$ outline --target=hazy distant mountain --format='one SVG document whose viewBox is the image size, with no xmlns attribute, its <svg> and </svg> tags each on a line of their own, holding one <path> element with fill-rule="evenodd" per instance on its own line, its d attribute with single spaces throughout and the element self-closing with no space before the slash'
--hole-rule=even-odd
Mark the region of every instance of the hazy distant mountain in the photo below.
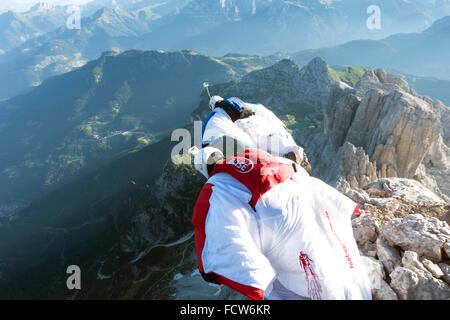
<svg viewBox="0 0 450 320">
<path fill-rule="evenodd" d="M 442 80 L 432 77 L 421 77 L 413 75 L 404 74 L 400 74 L 393 72 L 392 73 L 396 74 L 408 82 L 409 86 L 419 93 L 419 94 L 428 96 L 434 99 L 437 99 L 443 102 L 446 106 L 450 106 L 450 80 Z"/>
<path fill-rule="evenodd" d="M 400 72 L 423 76 L 435 77 L 443 79 L 450 79 L 450 40 L 450 15 L 437 21 L 428 29 L 420 33 L 397 34 L 378 41 L 372 40 L 361 40 L 353 41 L 334 47 L 322 49 L 302 51 L 291 56 L 300 63 L 304 63 L 310 60 L 312 57 L 319 56 L 330 62 L 330 64 L 357 65 L 370 67 L 379 66 L 386 68 L 392 68 Z"/>
<path fill-rule="evenodd" d="M 66 13 L 68 6 L 63 6 L 43 7 L 38 4 L 27 11 L 21 13 L 9 11 L 0 14 L 0 55 L 7 51 L 16 47 L 28 40 L 53 30 L 65 24 L 66 21 L 69 14 Z"/>
<path fill-rule="evenodd" d="M 148 21 L 139 19 L 136 14 L 117 9 L 103 8 L 92 15 L 82 19 L 80 29 L 68 29 L 65 25 L 53 31 L 27 41 L 19 47 L 0 56 L 0 67 L 3 71 L 0 75 L 0 99 L 13 96 L 31 86 L 39 84 L 42 80 L 56 74 L 61 74 L 83 65 L 88 61 L 99 57 L 102 52 L 114 49 L 118 51 L 131 48 L 138 37 L 149 30 Z"/>
<path fill-rule="evenodd" d="M 134 11 L 150 10 L 155 19 L 169 14 L 176 13 L 187 4 L 190 0 L 94 0 L 82 6 L 82 11 L 84 15 L 89 15 L 102 8 L 107 7 L 116 9 L 119 8 L 123 10 Z"/>
<path fill-rule="evenodd" d="M 107 6 L 82 19 L 81 30 L 69 30 L 65 27 L 28 41 L 19 47 L 0 56 L 0 67 L 3 71 L 0 77 L 0 99 L 9 98 L 40 82 L 50 76 L 67 72 L 97 57 L 106 50 L 151 49 L 160 49 L 172 51 L 190 49 L 210 55 L 222 55 L 232 52 L 266 54 L 283 51 L 287 52 L 333 45 L 356 39 L 378 39 L 396 32 L 424 30 L 431 22 L 450 11 L 449 2 L 443 0 L 427 2 L 415 0 L 409 2 L 385 0 L 379 2 L 382 21 L 380 30 L 369 30 L 366 25 L 366 21 L 369 16 L 366 11 L 371 1 L 349 0 L 341 1 L 291 0 L 180 0 L 104 1 L 89 2 L 82 12 L 86 16 L 92 9 Z"/>
<path fill-rule="evenodd" d="M 330 3 L 339 10 L 345 13 L 350 25 L 357 27 L 352 31 L 358 34 L 358 38 L 368 38 L 372 39 L 376 38 L 385 37 L 394 33 L 402 33 L 421 32 L 430 26 L 436 20 L 450 14 L 450 2 L 447 0 L 411 0 L 407 1 L 401 0 L 379 0 L 375 1 L 371 0 L 331 0 Z M 360 12 L 366 12 L 368 8 L 373 5 L 380 6 L 381 20 L 381 30 L 367 30 L 366 21 L 370 14 L 361 15 Z"/>
<path fill-rule="evenodd" d="M 25 12 L 7 11 L 0 14 L 0 54 L 12 49 L 30 39 L 44 34 L 53 31 L 59 27 L 65 25 L 70 15 L 69 9 L 70 5 L 52 5 L 42 1 Z M 87 17 L 104 8 L 116 9 L 120 10 L 133 12 L 136 16 L 138 20 L 156 20 L 166 15 L 174 13 L 180 10 L 189 0 L 133 0 L 135 1 L 96 0 L 81 6 L 81 11 L 82 16 Z M 149 31 L 145 28 L 142 32 Z"/>
<path fill-rule="evenodd" d="M 290 52 L 339 44 L 350 40 L 361 39 L 379 39 L 395 33 L 421 31 L 430 26 L 432 22 L 450 12 L 450 3 L 446 1 L 415 1 L 385 0 L 375 2 L 381 11 L 381 30 L 369 30 L 366 23 L 369 16 L 366 9 L 375 3 L 368 0 L 323 1 L 309 0 L 224 0 L 220 1 L 202 0 L 193 0 L 175 16 L 163 18 L 168 21 L 144 38 L 151 44 L 163 49 L 173 49 L 188 48 L 211 54 L 220 55 L 231 51 L 262 54 L 266 54 L 281 51 Z"/>
</svg>

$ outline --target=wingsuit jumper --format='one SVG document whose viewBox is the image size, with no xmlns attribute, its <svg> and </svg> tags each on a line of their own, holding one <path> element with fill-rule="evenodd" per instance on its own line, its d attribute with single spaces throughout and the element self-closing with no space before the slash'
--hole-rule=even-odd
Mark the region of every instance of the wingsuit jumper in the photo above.
<svg viewBox="0 0 450 320">
<path fill-rule="evenodd" d="M 350 216 L 361 213 L 354 202 L 320 180 L 309 176 L 305 168 L 289 158 L 271 154 L 266 150 L 247 148 L 225 159 L 222 151 L 207 145 L 195 155 L 195 166 L 208 180 L 200 192 L 194 210 L 192 222 L 195 227 L 195 241 L 200 273 L 206 281 L 224 285 L 252 299 L 371 299 L 370 282 L 353 236 Z"/>
<path fill-rule="evenodd" d="M 212 111 L 203 124 L 202 133 L 202 147 L 211 146 L 218 140 L 224 137 L 230 138 L 236 140 L 244 148 L 256 148 L 267 152 L 273 155 L 288 158 L 296 162 L 302 166 L 310 173 L 311 169 L 308 159 L 303 149 L 297 145 L 284 124 L 273 112 L 266 108 L 261 104 L 253 104 L 244 102 L 237 98 L 233 97 L 225 100 L 219 96 L 214 96 L 210 99 L 209 106 Z"/>
</svg>

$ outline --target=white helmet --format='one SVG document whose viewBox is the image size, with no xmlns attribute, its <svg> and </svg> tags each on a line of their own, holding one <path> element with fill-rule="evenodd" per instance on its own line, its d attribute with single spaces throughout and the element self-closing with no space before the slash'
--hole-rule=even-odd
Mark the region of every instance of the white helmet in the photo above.
<svg viewBox="0 0 450 320">
<path fill-rule="evenodd" d="M 212 111 L 213 109 L 214 111 L 215 105 L 217 102 L 225 100 L 222 97 L 218 96 L 215 96 L 211 97 L 211 98 L 209 102 L 209 107 Z"/>
<path fill-rule="evenodd" d="M 190 153 L 194 155 L 194 165 L 197 171 L 201 173 L 208 179 L 209 177 L 208 166 L 213 164 L 219 160 L 224 158 L 222 151 L 216 148 L 210 147 L 206 147 L 199 150 L 195 147 L 190 149 Z"/>
</svg>

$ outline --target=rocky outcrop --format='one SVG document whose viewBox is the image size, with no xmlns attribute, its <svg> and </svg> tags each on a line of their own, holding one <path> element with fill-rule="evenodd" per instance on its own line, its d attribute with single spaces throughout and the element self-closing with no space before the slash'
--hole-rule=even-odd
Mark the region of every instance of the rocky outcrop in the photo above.
<svg viewBox="0 0 450 320">
<path fill-rule="evenodd" d="M 450 206 L 442 199 L 415 180 L 394 178 L 383 178 L 361 188 L 348 190 L 345 194 L 360 205 L 362 214 L 352 220 L 354 235 L 361 253 L 371 280 L 373 299 L 388 300 L 397 299 L 450 299 L 449 273 L 450 269 L 450 260 L 446 250 L 450 241 L 450 228 L 447 222 L 450 214 Z"/>
<path fill-rule="evenodd" d="M 398 267 L 390 274 L 391 280 L 391 286 L 397 293 L 400 299 L 407 300 L 433 300 L 450 299 L 450 286 L 443 281 L 438 279 L 440 277 L 430 272 L 419 260 L 417 252 L 407 251 L 403 254 L 402 263 L 403 267 Z"/>
<path fill-rule="evenodd" d="M 346 137 L 355 115 L 357 108 L 361 102 L 361 98 L 357 94 L 356 90 L 343 82 L 337 82 L 335 85 L 330 94 L 328 101 L 331 101 L 327 104 L 324 119 L 324 133 L 330 133 L 329 137 L 329 141 L 335 150 L 336 150 L 345 143 Z"/>
<path fill-rule="evenodd" d="M 343 174 L 342 178 L 345 178 L 340 183 L 341 186 L 345 180 L 348 184 L 348 187 L 353 188 L 360 186 L 363 186 L 376 179 L 379 175 L 377 171 L 376 163 L 370 161 L 368 156 L 362 147 L 355 147 L 352 143 L 347 142 L 339 149 L 338 156 L 341 160 L 341 164 L 340 168 Z"/>
<path fill-rule="evenodd" d="M 433 275 L 433 277 L 440 279 L 445 275 L 440 267 L 429 260 L 427 259 L 423 259 L 422 263 L 425 268 Z"/>
<path fill-rule="evenodd" d="M 401 91 L 395 90 L 389 93 L 373 89 L 365 94 L 357 110 L 347 134 L 346 141 L 358 147 L 363 147 L 372 162 L 377 163 L 378 177 L 401 177 L 412 178 L 428 150 L 429 146 L 438 136 L 440 128 L 437 124 L 439 123 L 437 116 L 427 103 Z"/>
<path fill-rule="evenodd" d="M 376 241 L 376 253 L 378 258 L 383 265 L 387 272 L 390 273 L 398 266 L 401 264 L 401 257 L 398 251 L 394 248 L 390 246 L 384 241 L 382 237 L 379 237 Z"/>
<path fill-rule="evenodd" d="M 379 178 L 392 177 L 413 178 L 423 183 L 435 193 L 447 200 L 450 193 L 450 159 L 448 130 L 444 124 L 449 117 L 449 109 L 440 102 L 417 94 L 405 81 L 382 70 L 378 69 L 366 72 L 354 88 L 342 82 L 336 83 L 331 92 L 325 111 L 323 125 L 317 129 L 307 129 L 293 133 L 297 141 L 305 147 L 313 168 L 313 174 L 321 178 L 343 190 L 362 186 Z"/>
<path fill-rule="evenodd" d="M 450 299 L 450 287 L 444 282 L 435 278 L 429 273 L 423 272 L 421 269 L 415 272 L 408 268 L 402 267 L 398 267 L 390 274 L 391 280 L 391 286 L 398 295 L 399 299 L 404 300 L 437 300 Z"/>
<path fill-rule="evenodd" d="M 238 82 L 232 82 L 224 84 L 215 85 L 210 88 L 210 92 L 215 95 L 219 95 L 225 97 L 238 97 L 247 102 L 254 103 L 261 103 L 269 108 L 279 117 L 284 118 L 286 114 L 306 115 L 310 118 L 320 118 L 325 109 L 332 86 L 335 81 L 330 75 L 330 71 L 326 62 L 320 58 L 314 58 L 307 65 L 300 69 L 292 60 L 284 59 L 270 67 L 254 71 L 246 75 Z M 204 107 L 208 105 L 207 97 L 205 93 L 201 98 L 200 106 L 194 111 L 192 116 L 193 120 L 204 120 L 210 111 Z"/>
<path fill-rule="evenodd" d="M 441 263 L 437 266 L 439 266 L 444 275 L 443 275 L 442 279 L 448 284 L 450 284 L 450 266 L 449 264 Z"/>
<path fill-rule="evenodd" d="M 366 256 L 375 257 L 377 253 L 377 250 L 375 242 L 378 236 L 379 228 L 378 224 L 372 219 L 370 215 L 362 214 L 356 218 L 352 220 L 352 226 L 355 239 L 360 249 Z"/>
<path fill-rule="evenodd" d="M 447 223 L 434 218 L 426 218 L 420 214 L 413 214 L 401 219 L 394 219 L 389 222 L 380 229 L 382 236 L 390 246 L 398 246 L 405 250 L 413 250 L 424 257 L 438 263 L 443 260 L 443 247 L 450 238 L 450 229 Z"/>
<path fill-rule="evenodd" d="M 372 220 L 376 221 L 382 226 L 393 219 L 406 217 L 411 214 L 418 213 L 428 217 L 438 218 L 450 224 L 450 205 L 443 199 L 439 197 L 415 180 L 398 178 L 383 178 L 369 184 L 361 188 L 357 188 L 347 191 L 345 194 L 358 203 L 361 209 L 371 216 Z"/>
<path fill-rule="evenodd" d="M 367 257 L 363 256 L 362 259 L 367 271 L 369 275 L 369 279 L 371 283 L 373 299 L 378 300 L 398 300 L 397 295 L 392 289 L 385 281 L 386 277 L 386 273 L 381 262 L 371 257 Z"/>
</svg>

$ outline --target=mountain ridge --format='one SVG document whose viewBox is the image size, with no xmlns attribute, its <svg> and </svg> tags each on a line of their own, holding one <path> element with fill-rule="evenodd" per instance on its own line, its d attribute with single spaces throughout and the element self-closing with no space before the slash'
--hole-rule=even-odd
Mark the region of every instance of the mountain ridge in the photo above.
<svg viewBox="0 0 450 320">
<path fill-rule="evenodd" d="M 445 32 L 450 26 L 450 17 L 445 17 L 433 23 L 431 27 L 420 33 L 400 34 L 392 35 L 381 40 L 356 40 L 348 42 L 338 46 L 321 49 L 303 51 L 292 55 L 292 58 L 299 63 L 303 61 L 307 61 L 314 56 L 320 56 L 332 64 L 349 65 L 358 65 L 364 67 L 382 66 L 385 68 L 393 68 L 401 72 L 413 74 L 420 76 L 432 76 L 448 80 L 450 72 L 445 63 L 450 58 L 449 54 L 450 50 L 450 40 L 449 33 Z"/>
<path fill-rule="evenodd" d="M 367 19 L 366 8 L 370 3 L 353 0 L 353 6 L 337 1 L 332 1 L 327 4 L 314 1 L 293 1 L 243 0 L 207 2 L 201 0 L 179 1 L 149 3 L 143 0 L 130 5 L 120 2 L 116 5 L 101 2 L 105 7 L 94 5 L 98 11 L 83 17 L 81 30 L 67 30 L 63 27 L 27 41 L 19 47 L 0 54 L 0 66 L 4 71 L 0 80 L 0 99 L 9 98 L 30 88 L 49 76 L 66 72 L 83 65 L 87 61 L 99 57 L 102 51 L 113 50 L 122 51 L 130 49 L 159 49 L 170 51 L 188 49 L 218 56 L 237 51 L 242 53 L 266 55 L 278 52 L 295 52 L 302 49 L 319 48 L 329 44 L 337 45 L 346 41 L 366 38 L 377 39 L 391 35 L 396 32 L 421 31 L 429 25 L 430 19 L 437 19 L 450 12 L 450 5 L 441 1 L 424 4 L 414 1 L 406 3 L 396 1 L 394 6 L 388 1 L 383 1 L 379 4 L 383 10 L 383 28 L 379 30 L 368 30 L 365 21 Z M 377 52 L 365 52 L 366 59 L 354 59 L 348 63 L 333 61 L 332 57 L 325 57 L 330 64 L 337 64 L 390 67 L 389 60 L 379 60 L 384 54 L 389 53 L 389 44 L 382 44 L 375 42 L 364 42 L 363 45 L 372 44 L 371 48 Z M 403 28 L 395 22 L 395 13 L 409 15 L 408 22 L 411 26 Z M 298 63 L 303 64 L 320 54 L 315 52 L 302 59 L 293 57 Z M 427 59 L 432 61 L 437 50 L 429 50 Z M 414 69 L 400 68 L 413 74 L 423 75 Z M 345 55 L 358 49 L 357 45 L 345 51 Z M 434 67 L 435 76 L 446 74 Z M 161 7 L 165 9 L 159 14 L 151 12 Z M 413 21 L 423 26 L 417 30 Z M 105 20 L 99 17 L 103 12 Z M 202 19 L 203 15 L 210 18 Z"/>
<path fill-rule="evenodd" d="M 131 50 L 123 53 L 106 52 L 99 58 L 74 71 L 48 79 L 31 92 L 0 103 L 1 115 L 0 120 L 0 142 L 9 149 L 0 153 L 2 182 L 0 186 L 0 199 L 13 195 L 15 190 L 32 198 L 78 174 L 91 166 L 95 167 L 120 155 L 143 147 L 154 142 L 171 130 L 186 123 L 192 110 L 197 105 L 202 83 L 207 80 L 213 84 L 240 78 L 249 69 L 260 68 L 274 60 L 248 56 L 219 59 L 191 51 L 172 52 Z M 63 91 L 64 95 L 54 94 Z M 28 191 L 22 190 L 27 185 Z"/>
</svg>

